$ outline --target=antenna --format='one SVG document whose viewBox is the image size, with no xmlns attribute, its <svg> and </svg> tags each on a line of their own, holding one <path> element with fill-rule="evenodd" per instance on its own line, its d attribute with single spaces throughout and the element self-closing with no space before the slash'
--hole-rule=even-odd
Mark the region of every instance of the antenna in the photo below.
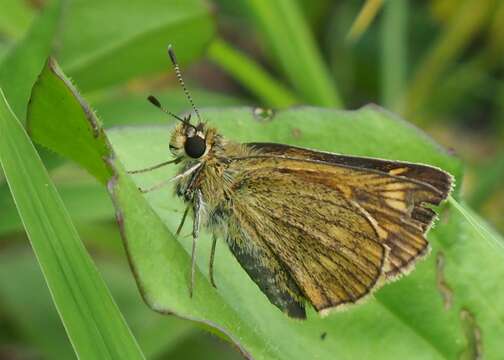
<svg viewBox="0 0 504 360">
<path fill-rule="evenodd" d="M 181 118 L 175 114 L 165 109 L 157 98 L 151 95 L 147 97 L 148 101 L 159 109 L 163 112 L 171 116 L 180 121 L 188 126 L 190 126 L 196 130 L 195 126 L 190 123 L 190 116 L 186 119 Z"/>
<path fill-rule="evenodd" d="M 183 89 L 184 92 L 186 96 L 197 116 L 199 121 L 202 122 L 199 112 L 195 105 L 191 96 L 184 83 L 180 69 L 176 59 L 176 57 L 171 44 L 168 47 L 168 53 L 172 63 L 178 80 Z"/>
</svg>

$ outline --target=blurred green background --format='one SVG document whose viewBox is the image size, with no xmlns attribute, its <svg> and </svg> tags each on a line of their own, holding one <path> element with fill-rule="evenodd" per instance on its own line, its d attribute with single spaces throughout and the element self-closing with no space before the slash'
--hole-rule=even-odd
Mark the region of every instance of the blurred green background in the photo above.
<svg viewBox="0 0 504 360">
<path fill-rule="evenodd" d="M 301 104 L 354 109 L 368 103 L 376 103 L 399 114 L 425 131 L 464 160 L 466 167 L 462 193 L 468 204 L 500 231 L 504 231 L 504 141 L 504 86 L 502 79 L 504 52 L 504 2 L 495 0 L 368 1 L 296 0 L 262 1 L 258 0 L 120 1 L 75 0 L 61 3 L 39 0 L 0 0 L 0 83 L 19 118 L 24 122 L 30 90 L 48 54 L 52 53 L 99 115 L 106 128 L 143 123 L 166 123 L 168 118 L 152 109 L 144 97 L 154 92 L 172 112 L 188 111 L 189 106 L 177 82 L 166 55 L 167 43 L 173 44 L 195 101 L 200 108 L 246 105 L 280 108 Z M 232 359 L 241 357 L 232 347 L 193 323 L 156 314 L 142 303 L 129 269 L 106 190 L 76 165 L 48 155 L 46 164 L 88 249 L 96 260 L 114 296 L 147 357 L 151 359 L 179 358 Z M 0 177 L 0 359 L 62 359 L 74 356 L 43 280 L 4 180 Z"/>
</svg>

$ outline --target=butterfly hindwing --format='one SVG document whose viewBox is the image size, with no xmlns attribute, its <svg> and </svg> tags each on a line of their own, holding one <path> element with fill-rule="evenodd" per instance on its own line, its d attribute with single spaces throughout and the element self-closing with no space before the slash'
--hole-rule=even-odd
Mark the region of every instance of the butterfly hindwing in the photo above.
<svg viewBox="0 0 504 360">
<path fill-rule="evenodd" d="M 290 274 L 285 268 L 278 258 L 262 239 L 262 235 L 257 228 L 255 223 L 249 218 L 242 217 L 241 214 L 235 212 L 228 219 L 227 237 L 226 240 L 232 253 L 249 275 L 273 304 L 285 312 L 291 317 L 302 319 L 306 318 L 302 294 Z"/>
</svg>

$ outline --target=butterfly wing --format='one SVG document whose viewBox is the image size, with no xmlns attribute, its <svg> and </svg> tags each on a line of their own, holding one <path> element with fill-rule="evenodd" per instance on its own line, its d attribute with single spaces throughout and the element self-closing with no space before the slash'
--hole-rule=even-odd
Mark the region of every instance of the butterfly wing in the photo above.
<svg viewBox="0 0 504 360">
<path fill-rule="evenodd" d="M 227 219 L 228 228 L 226 240 L 232 253 L 254 281 L 271 302 L 291 317 L 305 320 L 306 316 L 304 306 L 303 296 L 298 286 L 292 277 L 289 271 L 268 245 L 268 243 L 262 240 L 260 231 L 256 226 L 255 219 L 246 214 L 235 212 Z"/>
<path fill-rule="evenodd" d="M 344 303 L 355 302 L 369 293 L 377 283 L 382 273 L 387 250 L 380 240 L 377 230 L 371 219 L 336 189 L 332 189 L 323 184 L 308 180 L 299 173 L 292 173 L 284 168 L 278 168 L 276 162 L 268 159 L 248 159 L 236 166 L 230 165 L 228 170 L 234 174 L 234 190 L 232 210 L 227 218 L 229 224 L 227 242 L 236 255 L 237 249 L 253 258 L 255 263 L 264 268 L 273 269 L 271 263 L 279 265 L 293 280 L 303 296 L 319 311 L 337 306 Z M 278 286 L 282 289 L 293 288 L 276 279 L 271 285 Z M 252 278 L 264 290 L 263 280 L 254 276 L 249 272 Z M 246 271 L 249 266 L 241 257 L 237 257 Z M 256 252 L 257 248 L 266 249 L 270 256 L 263 256 L 263 252 Z M 267 289 L 266 294 L 271 293 L 271 289 Z"/>
<path fill-rule="evenodd" d="M 364 172 L 368 170 L 375 175 L 369 175 L 378 179 L 372 183 L 360 182 L 360 178 L 351 176 L 349 180 L 358 180 L 348 184 L 352 189 L 352 194 L 357 202 L 377 220 L 380 225 L 388 231 L 387 246 L 391 249 L 390 258 L 392 268 L 387 271 L 387 278 L 392 279 L 399 275 L 406 273 L 412 268 L 416 260 L 428 252 L 428 245 L 424 235 L 431 226 L 437 214 L 425 204 L 437 205 L 448 196 L 452 188 L 453 178 L 450 174 L 435 167 L 419 164 L 386 160 L 373 158 L 349 156 L 272 143 L 250 143 L 249 146 L 261 154 L 276 157 L 293 158 L 317 162 L 322 162 L 349 169 L 359 169 Z M 411 180 L 415 183 L 396 184 L 399 179 Z"/>
<path fill-rule="evenodd" d="M 267 155 L 260 155 L 231 160 L 227 168 L 233 180 L 233 205 L 229 215 L 230 228 L 227 239 L 231 249 L 248 249 L 249 256 L 255 257 L 254 247 L 267 248 L 275 263 L 288 274 L 300 291 L 318 311 L 333 308 L 345 303 L 354 303 L 368 294 L 379 284 L 381 278 L 393 278 L 426 251 L 428 245 L 423 235 L 424 223 L 413 218 L 413 209 L 424 202 L 437 203 L 445 196 L 433 186 L 405 177 L 401 177 L 370 169 L 362 169 L 318 161 Z M 256 256 L 255 261 L 261 264 L 268 263 L 268 258 Z M 290 288 L 277 281 L 275 286 Z"/>
</svg>

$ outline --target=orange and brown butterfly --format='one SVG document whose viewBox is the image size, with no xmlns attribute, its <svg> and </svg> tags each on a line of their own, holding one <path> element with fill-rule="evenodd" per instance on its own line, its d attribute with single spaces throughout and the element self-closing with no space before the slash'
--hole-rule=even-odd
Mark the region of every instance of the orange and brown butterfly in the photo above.
<svg viewBox="0 0 504 360">
<path fill-rule="evenodd" d="M 176 195 L 182 198 L 187 204 L 179 232 L 188 212 L 193 214 L 193 238 L 190 295 L 193 289 L 196 245 L 200 228 L 205 228 L 214 235 L 209 267 L 211 283 L 215 286 L 213 275 L 213 260 L 217 239 L 223 239 L 240 264 L 271 302 L 290 317 L 305 319 L 305 303 L 311 304 L 321 315 L 346 304 L 356 303 L 387 282 L 392 281 L 412 270 L 416 262 L 430 252 L 425 236 L 436 216 L 430 205 L 439 205 L 451 192 L 453 177 L 449 174 L 432 166 L 369 158 L 347 156 L 272 143 L 238 143 L 220 136 L 219 131 L 203 122 L 184 84 L 171 46 L 169 54 L 180 82 L 199 121 L 194 125 L 189 117 L 181 118 L 163 108 L 156 98 L 148 97 L 153 104 L 180 121 L 173 131 L 169 147 L 175 159 L 152 167 L 131 172 L 149 171 L 171 163 L 180 165 L 178 175 L 142 192 L 154 191 L 169 182 L 174 182 Z"/>
</svg>

